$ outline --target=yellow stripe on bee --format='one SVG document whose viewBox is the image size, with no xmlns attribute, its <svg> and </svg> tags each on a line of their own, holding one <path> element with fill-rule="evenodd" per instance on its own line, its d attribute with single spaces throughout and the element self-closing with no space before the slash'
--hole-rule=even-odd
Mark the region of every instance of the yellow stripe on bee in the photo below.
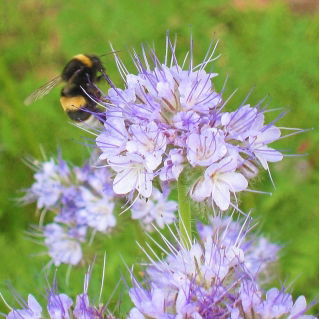
<svg viewBox="0 0 320 319">
<path fill-rule="evenodd" d="M 80 109 L 81 108 L 85 107 L 85 106 L 87 102 L 85 98 L 83 96 L 79 95 L 80 96 L 69 97 L 61 96 L 60 98 L 60 102 L 64 111 L 76 111 Z"/>
<path fill-rule="evenodd" d="M 92 60 L 87 56 L 82 54 L 80 54 L 73 57 L 73 59 L 79 60 L 81 62 L 86 66 L 90 68 L 91 67 L 93 66 Z"/>
</svg>

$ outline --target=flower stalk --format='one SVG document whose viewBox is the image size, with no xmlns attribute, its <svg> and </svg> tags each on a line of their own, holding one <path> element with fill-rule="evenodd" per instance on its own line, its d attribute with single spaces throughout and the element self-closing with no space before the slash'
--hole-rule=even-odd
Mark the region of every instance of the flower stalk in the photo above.
<svg viewBox="0 0 320 319">
<path fill-rule="evenodd" d="M 179 224 L 179 229 L 180 233 L 181 241 L 185 248 L 189 249 L 191 247 L 192 239 L 191 216 L 190 199 L 188 194 L 188 190 L 187 179 L 184 173 L 181 173 L 177 181 L 178 199 Z"/>
</svg>

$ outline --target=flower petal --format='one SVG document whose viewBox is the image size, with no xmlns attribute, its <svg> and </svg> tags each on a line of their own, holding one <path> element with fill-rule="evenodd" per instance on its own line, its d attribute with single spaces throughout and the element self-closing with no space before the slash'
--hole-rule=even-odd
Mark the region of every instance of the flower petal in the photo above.
<svg viewBox="0 0 320 319">
<path fill-rule="evenodd" d="M 247 188 L 248 184 L 248 182 L 244 176 L 240 173 L 232 172 L 225 172 L 227 173 L 220 174 L 219 177 L 219 181 L 220 181 L 228 185 L 228 189 L 229 188 L 231 192 L 238 192 L 243 190 Z"/>
</svg>

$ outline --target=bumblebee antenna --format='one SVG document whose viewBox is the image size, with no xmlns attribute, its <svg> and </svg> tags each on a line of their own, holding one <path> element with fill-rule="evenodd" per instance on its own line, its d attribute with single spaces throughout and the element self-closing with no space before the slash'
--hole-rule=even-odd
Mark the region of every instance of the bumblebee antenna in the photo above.
<svg viewBox="0 0 320 319">
<path fill-rule="evenodd" d="M 117 51 L 112 51 L 98 56 L 101 57 L 106 56 L 111 54 L 115 54 L 121 52 L 121 50 L 115 50 Z"/>
</svg>

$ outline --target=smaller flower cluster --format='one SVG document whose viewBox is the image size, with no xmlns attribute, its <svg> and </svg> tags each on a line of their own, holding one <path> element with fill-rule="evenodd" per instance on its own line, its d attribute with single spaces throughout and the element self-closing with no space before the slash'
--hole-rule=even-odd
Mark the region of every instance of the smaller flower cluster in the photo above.
<svg viewBox="0 0 320 319">
<path fill-rule="evenodd" d="M 56 266 L 64 263 L 75 265 L 79 263 L 82 258 L 82 250 L 81 243 L 86 241 L 88 229 L 106 233 L 111 231 L 116 226 L 116 218 L 114 215 L 114 192 L 110 186 L 111 176 L 109 171 L 103 168 L 98 170 L 92 169 L 88 163 L 82 167 L 70 167 L 63 159 L 59 158 L 56 162 L 54 159 L 40 163 L 36 163 L 35 183 L 28 189 L 24 199 L 29 202 L 36 201 L 38 209 L 49 210 L 55 213 L 54 222 L 43 226 L 44 241 L 49 250 L 49 254 Z"/>
<path fill-rule="evenodd" d="M 202 201 L 210 198 L 222 210 L 227 210 L 231 204 L 230 195 L 247 189 L 249 180 L 257 175 L 259 165 L 268 171 L 268 163 L 282 160 L 283 154 L 268 145 L 281 137 L 281 130 L 272 123 L 265 123 L 264 112 L 260 105 L 252 106 L 248 104 L 242 105 L 232 112 L 226 112 L 224 108 L 226 103 L 222 98 L 222 94 L 215 91 L 212 80 L 218 74 L 205 72 L 205 67 L 213 60 L 214 50 L 209 51 L 201 64 L 194 67 L 192 57 L 192 47 L 188 53 L 191 57 L 189 67 L 185 69 L 178 64 L 175 53 L 175 47 L 167 37 L 166 58 L 163 64 L 154 52 L 142 51 L 142 59 L 135 53 L 133 58 L 138 74 L 130 74 L 117 56 L 116 60 L 119 70 L 126 84 L 126 89 L 112 87 L 101 102 L 107 108 L 104 128 L 96 139 L 96 144 L 102 153 L 100 158 L 105 160 L 116 173 L 113 183 L 113 188 L 116 194 L 127 194 L 136 191 L 147 199 L 152 193 L 154 178 L 159 177 L 162 182 L 176 181 L 185 168 L 196 168 L 201 171 L 200 177 L 195 182 L 191 190 L 191 195 L 195 201 Z"/>
<path fill-rule="evenodd" d="M 175 245 L 163 237 L 164 245 L 161 250 L 167 253 L 167 257 L 163 261 L 154 252 L 146 253 L 150 263 L 146 270 L 147 278 L 147 286 L 143 287 L 135 278 L 134 287 L 130 289 L 129 294 L 134 305 L 129 314 L 130 319 L 158 318 L 165 319 L 196 319 L 229 318 L 235 319 L 252 318 L 262 319 L 271 318 L 315 318 L 311 316 L 303 316 L 308 308 L 305 297 L 301 295 L 294 303 L 291 295 L 283 289 L 273 288 L 265 292 L 259 279 L 262 272 L 266 271 L 271 261 L 275 260 L 279 247 L 270 243 L 264 238 L 261 242 L 257 237 L 248 235 L 249 228 L 229 219 L 214 218 L 211 225 L 199 224 L 199 242 L 190 243 L 190 249 L 185 248 L 179 241 Z"/>
<path fill-rule="evenodd" d="M 88 231 L 106 233 L 111 232 L 118 222 L 115 216 L 115 207 L 118 200 L 112 189 L 111 174 L 107 167 L 96 169 L 87 164 L 81 167 L 70 166 L 61 157 L 56 161 L 52 159 L 41 163 L 35 162 L 34 167 L 36 171 L 34 176 L 35 182 L 26 192 L 23 202 L 37 202 L 38 209 L 55 212 L 54 222 L 43 226 L 44 241 L 49 250 L 49 254 L 56 266 L 64 263 L 75 265 L 79 263 L 83 257 L 82 244 L 87 241 Z M 152 230 L 152 222 L 161 228 L 175 221 L 177 206 L 176 202 L 168 200 L 168 194 L 163 194 L 155 188 L 152 195 L 148 201 L 137 198 L 131 208 L 132 219 L 138 219 L 145 229 Z"/>
<path fill-rule="evenodd" d="M 62 293 L 58 293 L 56 285 L 48 291 L 47 298 L 47 312 L 50 318 L 51 319 L 68 319 L 72 318 L 79 319 L 113 319 L 117 318 L 113 316 L 104 305 L 95 306 L 90 304 L 88 293 L 88 285 L 90 277 L 90 273 L 88 272 L 85 277 L 84 293 L 77 294 L 75 304 L 73 301 L 68 295 Z M 27 303 L 24 302 L 23 309 L 17 309 L 11 308 L 12 310 L 6 315 L 6 319 L 42 319 L 47 317 L 46 313 L 44 313 L 41 306 L 32 294 L 29 293 Z"/>
</svg>

